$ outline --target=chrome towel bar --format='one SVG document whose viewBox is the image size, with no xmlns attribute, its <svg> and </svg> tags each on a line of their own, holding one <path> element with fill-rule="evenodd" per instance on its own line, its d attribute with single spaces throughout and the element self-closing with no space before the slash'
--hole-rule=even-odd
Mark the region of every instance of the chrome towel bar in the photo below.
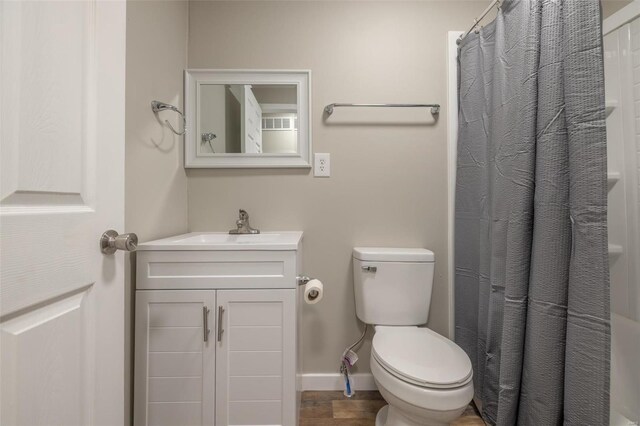
<svg viewBox="0 0 640 426">
<path fill-rule="evenodd" d="M 431 114 L 435 115 L 439 114 L 440 110 L 440 104 L 378 104 L 356 103 L 333 103 L 325 106 L 324 110 L 329 116 L 333 113 L 335 107 L 381 107 L 404 108 L 431 108 Z"/>
</svg>

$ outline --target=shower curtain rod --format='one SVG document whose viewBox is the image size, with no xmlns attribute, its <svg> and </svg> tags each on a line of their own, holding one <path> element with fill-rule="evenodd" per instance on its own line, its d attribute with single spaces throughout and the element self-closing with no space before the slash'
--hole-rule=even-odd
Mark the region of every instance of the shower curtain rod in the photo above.
<svg viewBox="0 0 640 426">
<path fill-rule="evenodd" d="M 458 38 L 457 43 L 458 44 L 469 34 L 475 29 L 486 15 L 492 10 L 494 6 L 500 7 L 501 1 L 502 0 L 493 0 L 491 3 L 484 11 L 479 17 L 474 19 L 474 22 L 470 29 Z"/>
</svg>

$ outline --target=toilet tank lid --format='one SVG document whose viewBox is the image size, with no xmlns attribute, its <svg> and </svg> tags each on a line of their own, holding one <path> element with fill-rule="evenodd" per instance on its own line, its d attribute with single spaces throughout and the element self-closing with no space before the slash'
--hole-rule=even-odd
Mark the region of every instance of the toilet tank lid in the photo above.
<svg viewBox="0 0 640 426">
<path fill-rule="evenodd" d="M 390 262 L 435 262 L 435 257 L 432 251 L 422 248 L 394 248 L 372 247 L 355 247 L 353 250 L 353 257 L 359 260 L 367 261 Z"/>
</svg>

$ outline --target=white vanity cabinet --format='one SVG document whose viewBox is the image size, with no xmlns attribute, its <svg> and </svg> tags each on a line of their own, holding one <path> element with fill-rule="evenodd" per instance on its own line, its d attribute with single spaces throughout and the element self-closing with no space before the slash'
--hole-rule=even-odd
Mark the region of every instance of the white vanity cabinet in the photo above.
<svg viewBox="0 0 640 426">
<path fill-rule="evenodd" d="M 296 406 L 295 371 L 296 341 L 295 290 L 220 290 L 218 294 L 218 306 L 224 309 L 219 327 L 221 332 L 216 347 L 216 425 L 295 425 Z"/>
<path fill-rule="evenodd" d="M 213 425 L 215 410 L 215 338 L 210 328 L 215 326 L 215 316 L 211 315 L 216 308 L 216 292 L 207 290 L 151 290 L 137 292 L 135 323 L 136 333 L 135 352 L 135 425 Z M 208 312 L 209 322 L 203 319 Z M 203 338 L 208 329 L 208 337 Z"/>
<path fill-rule="evenodd" d="M 269 244 L 251 244 L 249 237 L 237 238 L 219 237 L 222 242 L 211 244 L 212 237 L 200 239 L 206 243 L 176 245 L 169 242 L 190 239 L 189 234 L 139 245 L 137 260 L 135 331 L 135 363 L 134 422 L 135 426 L 158 425 L 217 425 L 296 425 L 300 394 L 296 377 L 300 372 L 297 332 L 299 319 L 297 301 L 300 296 L 296 278 L 299 273 L 301 233 L 288 233 L 288 244 L 275 244 L 268 234 L 260 234 Z"/>
</svg>

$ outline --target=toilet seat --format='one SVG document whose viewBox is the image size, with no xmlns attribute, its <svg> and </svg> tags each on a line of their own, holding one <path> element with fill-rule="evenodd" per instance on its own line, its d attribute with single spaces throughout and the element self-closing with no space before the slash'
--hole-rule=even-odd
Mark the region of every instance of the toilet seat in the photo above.
<svg viewBox="0 0 640 426">
<path fill-rule="evenodd" d="M 404 382 L 425 388 L 442 389 L 450 389 L 464 386 L 472 380 L 472 368 L 470 360 L 464 351 L 452 341 L 427 328 L 409 327 L 391 327 L 377 326 L 372 343 L 372 355 L 381 366 L 391 374 Z"/>
<path fill-rule="evenodd" d="M 389 405 L 414 418 L 413 425 L 450 424 L 454 420 L 460 417 L 473 397 L 474 389 L 472 380 L 465 385 L 455 388 L 443 389 L 431 388 L 415 385 L 400 379 L 380 364 L 372 354 L 370 362 L 372 374 L 378 389 Z M 440 421 L 436 421 L 439 417 Z"/>
</svg>

